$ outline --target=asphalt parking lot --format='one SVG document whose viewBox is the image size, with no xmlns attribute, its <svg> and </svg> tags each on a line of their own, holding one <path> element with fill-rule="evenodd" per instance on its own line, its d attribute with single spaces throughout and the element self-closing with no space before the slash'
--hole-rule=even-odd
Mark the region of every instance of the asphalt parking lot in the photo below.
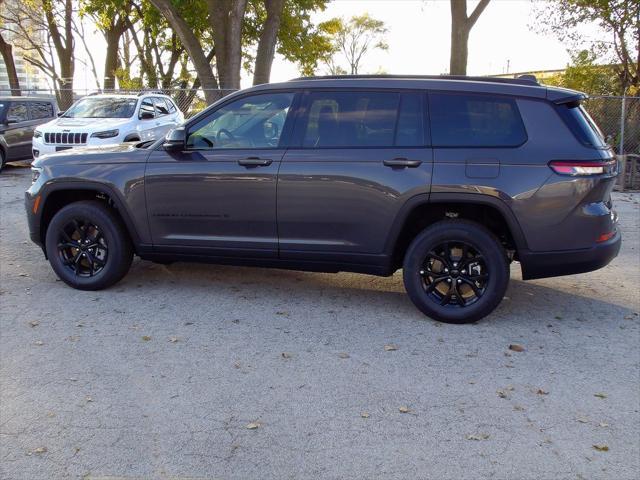
<svg viewBox="0 0 640 480">
<path fill-rule="evenodd" d="M 636 479 L 640 463 L 640 194 L 614 194 L 625 242 L 619 257 L 604 270 L 582 275 L 523 282 L 516 265 L 505 301 L 491 316 L 475 325 L 441 325 L 419 314 L 404 293 L 400 274 L 385 278 L 343 273 L 325 274 L 181 263 L 165 266 L 137 260 L 124 281 L 102 292 L 78 292 L 59 282 L 38 248 L 29 242 L 22 197 L 30 181 L 29 168 L 8 167 L 0 175 L 0 473 L 1 479 L 247 479 L 288 478 L 339 479 Z M 510 351 L 509 344 L 520 344 L 525 351 Z"/>
</svg>

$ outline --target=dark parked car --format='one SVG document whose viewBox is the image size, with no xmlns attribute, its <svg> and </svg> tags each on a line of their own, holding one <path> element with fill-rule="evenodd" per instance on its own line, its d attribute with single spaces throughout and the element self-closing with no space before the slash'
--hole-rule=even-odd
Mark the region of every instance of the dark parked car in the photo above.
<svg viewBox="0 0 640 480">
<path fill-rule="evenodd" d="M 57 111 L 56 102 L 50 99 L 38 97 L 0 97 L 0 171 L 6 162 L 32 158 L 31 146 L 34 128 L 53 119 Z"/>
<path fill-rule="evenodd" d="M 509 280 L 509 263 L 519 261 L 524 280 L 591 271 L 607 265 L 617 254 L 622 241 L 610 197 L 618 167 L 612 152 L 581 105 L 583 93 L 544 86 L 531 79 L 504 80 L 462 77 L 347 77 L 303 79 L 259 86 L 227 96 L 153 144 L 124 145 L 54 154 L 33 163 L 34 182 L 25 195 L 31 238 L 42 247 L 57 275 L 70 286 L 87 291 L 105 288 L 120 280 L 128 270 L 134 253 L 155 262 L 194 261 L 279 267 L 332 272 L 347 271 L 389 276 L 402 267 L 405 286 L 412 301 L 426 316 L 459 324 L 486 316 L 501 302 Z"/>
</svg>

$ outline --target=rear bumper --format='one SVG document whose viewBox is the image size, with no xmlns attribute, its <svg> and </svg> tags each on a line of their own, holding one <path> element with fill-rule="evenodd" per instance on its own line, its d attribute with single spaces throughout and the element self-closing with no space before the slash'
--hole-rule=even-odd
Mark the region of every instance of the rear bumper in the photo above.
<svg viewBox="0 0 640 480">
<path fill-rule="evenodd" d="M 613 238 L 605 242 L 597 244 L 591 248 L 585 249 L 548 252 L 521 252 L 519 256 L 522 269 L 522 276 L 524 280 L 583 273 L 599 269 L 607 265 L 618 255 L 623 240 L 618 230 Z"/>
</svg>

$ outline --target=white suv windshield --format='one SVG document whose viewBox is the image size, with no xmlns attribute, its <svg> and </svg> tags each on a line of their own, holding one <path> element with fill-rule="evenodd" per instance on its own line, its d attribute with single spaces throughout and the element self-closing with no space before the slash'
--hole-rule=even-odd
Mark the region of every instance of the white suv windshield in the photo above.
<svg viewBox="0 0 640 480">
<path fill-rule="evenodd" d="M 137 103 L 137 99 L 131 98 L 94 98 L 88 97 L 80 100 L 65 112 L 63 117 L 68 118 L 128 118 L 133 115 Z"/>
</svg>

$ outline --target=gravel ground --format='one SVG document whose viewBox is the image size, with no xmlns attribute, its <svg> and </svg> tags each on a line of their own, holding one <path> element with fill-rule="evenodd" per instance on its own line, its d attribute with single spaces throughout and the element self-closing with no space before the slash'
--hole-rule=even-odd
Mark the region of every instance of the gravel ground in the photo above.
<svg viewBox="0 0 640 480">
<path fill-rule="evenodd" d="M 625 242 L 619 257 L 605 269 L 590 274 L 523 282 L 515 265 L 506 299 L 493 315 L 475 325 L 458 326 L 439 324 L 420 315 L 404 293 L 400 274 L 385 278 L 343 273 L 337 275 L 209 265 L 174 264 L 168 267 L 136 260 L 128 276 L 116 286 L 101 292 L 77 292 L 59 282 L 37 247 L 29 242 L 22 201 L 31 176 L 27 168 L 8 167 L 0 176 L 0 383 L 0 476 L 4 479 L 264 479 L 268 478 L 467 479 L 633 479 L 640 470 L 640 236 L 640 194 L 615 194 Z M 512 343 L 522 344 L 524 352 L 508 350 Z"/>
</svg>

